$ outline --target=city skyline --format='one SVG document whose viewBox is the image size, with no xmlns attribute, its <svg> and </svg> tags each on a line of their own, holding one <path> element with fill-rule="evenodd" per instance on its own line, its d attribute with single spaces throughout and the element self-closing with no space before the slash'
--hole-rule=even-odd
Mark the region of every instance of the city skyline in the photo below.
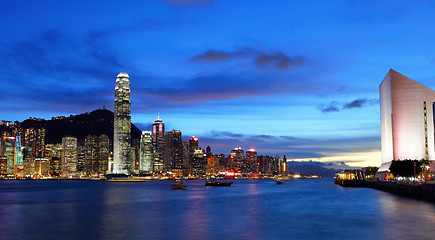
<svg viewBox="0 0 435 240">
<path fill-rule="evenodd" d="M 49 118 L 56 116 L 89 112 L 104 106 L 113 112 L 113 76 L 120 72 L 128 72 L 131 80 L 131 121 L 142 130 L 150 131 L 159 111 L 167 129 L 181 130 L 184 137 L 199 136 L 203 146 L 211 145 L 215 152 L 226 153 L 235 147 L 254 148 L 261 154 L 286 156 L 288 160 L 311 160 L 336 163 L 343 162 L 352 166 L 381 165 L 381 155 L 379 95 L 378 88 L 387 71 L 391 68 L 430 88 L 435 88 L 432 34 L 434 5 L 426 0 L 413 3 L 405 1 L 384 2 L 374 1 L 325 1 L 303 2 L 273 1 L 268 3 L 257 1 L 163 0 L 144 4 L 138 1 L 125 4 L 109 0 L 104 6 L 79 0 L 73 3 L 53 1 L 26 1 L 18 3 L 10 1 L 2 3 L 0 25 L 6 38 L 0 39 L 1 73 L 1 120 L 22 121 L 29 117 Z M 122 18 L 118 17 L 120 11 L 125 12 Z"/>
</svg>

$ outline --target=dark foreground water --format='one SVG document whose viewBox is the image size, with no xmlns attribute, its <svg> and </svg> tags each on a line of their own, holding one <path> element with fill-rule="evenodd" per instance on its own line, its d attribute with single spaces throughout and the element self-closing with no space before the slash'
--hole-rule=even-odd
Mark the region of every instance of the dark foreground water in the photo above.
<svg viewBox="0 0 435 240">
<path fill-rule="evenodd" d="M 276 185 L 273 181 L 261 180 L 236 180 L 232 187 L 204 187 L 204 181 L 188 181 L 187 191 L 174 191 L 170 189 L 170 181 L 135 182 L 131 183 L 94 181 L 0 181 L 0 239 L 169 239 L 338 239 L 432 239 L 435 235 L 435 204 L 406 198 L 367 188 L 343 188 L 333 184 L 333 179 L 325 179 L 313 180 L 289 180 L 282 185 Z"/>
</svg>

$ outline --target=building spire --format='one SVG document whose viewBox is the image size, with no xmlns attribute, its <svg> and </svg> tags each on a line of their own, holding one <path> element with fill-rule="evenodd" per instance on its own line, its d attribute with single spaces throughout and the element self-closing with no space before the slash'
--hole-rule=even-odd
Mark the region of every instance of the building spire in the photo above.
<svg viewBox="0 0 435 240">
<path fill-rule="evenodd" d="M 159 116 L 159 111 L 158 114 L 158 121 L 160 119 Z"/>
</svg>

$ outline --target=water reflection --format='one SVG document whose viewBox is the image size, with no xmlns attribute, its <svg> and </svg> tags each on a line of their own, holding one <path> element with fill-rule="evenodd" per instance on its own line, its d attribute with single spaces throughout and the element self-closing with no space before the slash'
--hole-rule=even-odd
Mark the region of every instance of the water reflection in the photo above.
<svg viewBox="0 0 435 240">
<path fill-rule="evenodd" d="M 421 238 L 425 239 L 434 234 L 435 208 L 433 204 L 406 198 L 367 188 L 342 188 L 334 185 L 330 179 L 308 180 L 288 181 L 281 185 L 276 185 L 273 181 L 257 180 L 235 181 L 232 187 L 204 187 L 204 181 L 188 181 L 186 191 L 171 191 L 170 181 L 158 181 L 139 183 L 118 183 L 81 181 L 17 182 L 5 181 L 0 183 L 0 239 L 286 239 L 290 238 L 313 239 L 410 239 Z"/>
</svg>

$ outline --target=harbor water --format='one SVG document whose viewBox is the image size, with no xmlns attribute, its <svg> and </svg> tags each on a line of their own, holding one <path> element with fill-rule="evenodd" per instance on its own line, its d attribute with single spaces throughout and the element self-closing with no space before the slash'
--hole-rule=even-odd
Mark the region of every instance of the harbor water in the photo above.
<svg viewBox="0 0 435 240">
<path fill-rule="evenodd" d="M 335 185 L 332 179 L 301 179 L 285 181 L 281 186 L 270 180 L 234 180 L 232 187 L 204 187 L 205 180 L 196 180 L 186 181 L 188 189 L 173 191 L 169 181 L 129 182 L 47 180 L 31 181 L 0 181 L 0 239 L 181 239 L 360 239 L 429 239 L 435 236 L 435 204 L 395 195 L 370 188 L 345 188 Z"/>
</svg>

